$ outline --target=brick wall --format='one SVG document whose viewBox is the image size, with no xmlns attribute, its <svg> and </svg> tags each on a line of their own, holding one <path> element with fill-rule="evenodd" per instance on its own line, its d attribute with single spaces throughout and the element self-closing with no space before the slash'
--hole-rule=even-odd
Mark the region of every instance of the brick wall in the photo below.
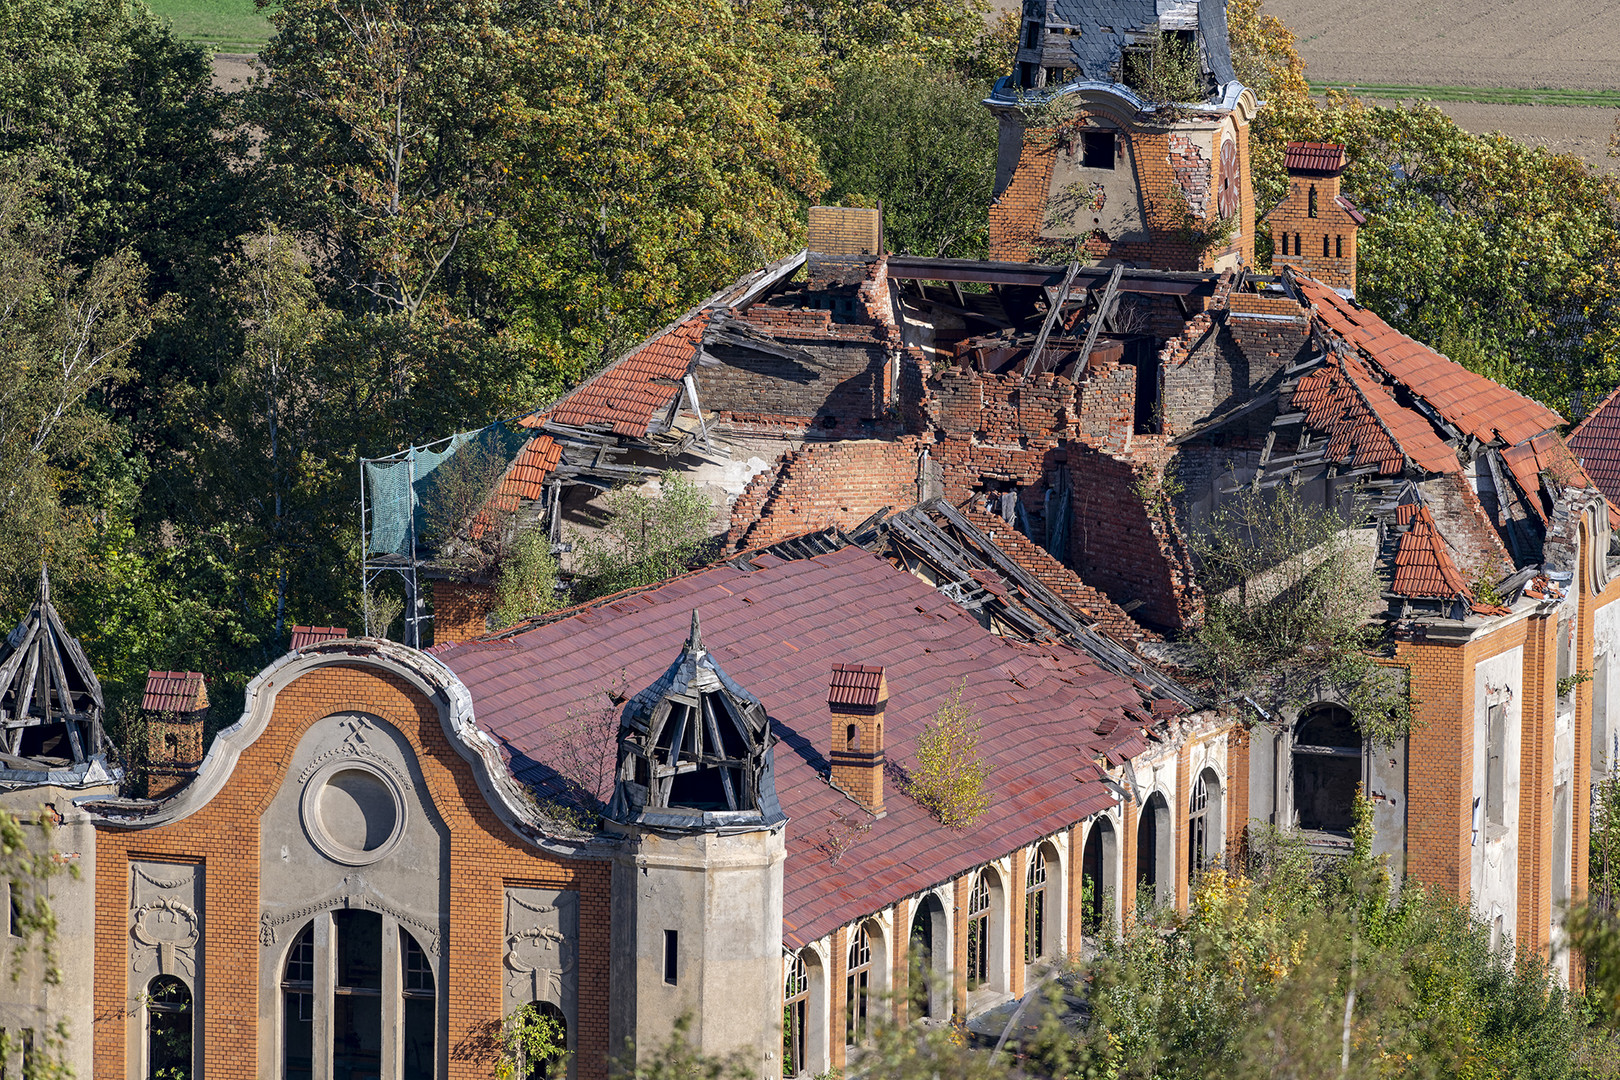
<svg viewBox="0 0 1620 1080">
<path fill-rule="evenodd" d="M 433 617 L 433 640 L 436 645 L 466 641 L 487 633 L 487 619 L 495 604 L 494 589 L 486 584 L 437 580 L 432 583 Z"/>
<path fill-rule="evenodd" d="M 832 430 L 851 422 L 882 419 L 886 414 L 890 369 L 886 345 L 857 343 L 809 344 L 803 338 L 780 336 L 782 343 L 801 348 L 812 358 L 808 361 L 714 345 L 705 349 L 723 364 L 697 367 L 695 375 L 703 408 L 720 412 L 725 419 L 750 419 L 755 415 L 799 419 Z"/>
<path fill-rule="evenodd" d="M 850 528 L 885 506 L 900 509 L 916 504 L 919 442 L 911 437 L 897 440 L 859 440 L 813 445 L 785 453 L 771 468 L 755 476 L 733 506 L 728 544 L 735 550 L 768 545 L 779 540 L 832 525 Z"/>
<path fill-rule="evenodd" d="M 283 781 L 295 746 L 312 723 L 338 712 L 361 711 L 384 718 L 409 740 L 418 757 L 429 799 L 449 829 L 448 932 L 444 945 L 451 1080 L 484 1080 L 493 1065 L 477 1041 L 488 1023 L 502 1018 L 504 889 L 508 883 L 579 890 L 578 1067 L 581 1080 L 604 1080 L 608 1053 L 610 870 L 608 863 L 563 861 L 540 853 L 511 834 L 484 801 L 471 768 L 448 743 L 435 706 L 402 678 L 360 666 L 332 666 L 310 672 L 279 688 L 268 728 L 239 758 L 230 781 L 203 809 L 179 823 L 142 831 L 98 828 L 94 1074 L 99 1080 L 126 1078 L 125 1043 L 130 859 L 153 859 L 202 864 L 204 880 L 202 1001 L 202 1074 L 214 1080 L 256 1080 L 258 1071 L 259 929 L 260 820 Z"/>
</svg>

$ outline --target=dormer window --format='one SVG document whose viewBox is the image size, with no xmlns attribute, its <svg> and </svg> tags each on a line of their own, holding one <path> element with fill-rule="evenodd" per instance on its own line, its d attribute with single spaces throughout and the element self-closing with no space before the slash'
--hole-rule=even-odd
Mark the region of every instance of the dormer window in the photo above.
<svg viewBox="0 0 1620 1080">
<path fill-rule="evenodd" d="M 1113 170 L 1115 166 L 1115 133 L 1111 131 L 1086 131 L 1082 137 L 1082 167 Z"/>
</svg>

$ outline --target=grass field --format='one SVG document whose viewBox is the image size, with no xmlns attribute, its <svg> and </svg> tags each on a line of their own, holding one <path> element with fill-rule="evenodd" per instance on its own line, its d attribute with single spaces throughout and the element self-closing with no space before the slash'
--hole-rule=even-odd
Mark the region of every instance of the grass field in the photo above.
<svg viewBox="0 0 1620 1080">
<path fill-rule="evenodd" d="M 1371 83 L 1352 84 L 1310 80 L 1311 88 L 1318 92 L 1329 89 L 1346 90 L 1364 98 L 1403 100 L 1423 99 L 1438 102 L 1474 102 L 1496 104 L 1586 106 L 1620 108 L 1620 91 L 1594 90 L 1495 88 L 1425 85 L 1390 85 Z"/>
<path fill-rule="evenodd" d="M 203 44 L 217 52 L 255 52 L 269 40 L 271 29 L 268 19 L 256 9 L 253 0 L 147 0 L 148 5 L 159 15 L 171 19 L 178 37 Z"/>
</svg>

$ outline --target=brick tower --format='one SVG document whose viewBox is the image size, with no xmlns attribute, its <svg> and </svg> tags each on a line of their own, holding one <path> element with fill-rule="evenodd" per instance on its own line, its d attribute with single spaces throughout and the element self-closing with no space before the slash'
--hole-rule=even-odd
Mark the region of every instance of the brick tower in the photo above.
<svg viewBox="0 0 1620 1080">
<path fill-rule="evenodd" d="M 1327 143 L 1296 142 L 1287 144 L 1284 163 L 1289 175 L 1289 193 L 1265 218 L 1273 240 L 1272 270 L 1276 272 L 1286 264 L 1325 284 L 1354 292 L 1358 230 L 1366 218 L 1341 192 L 1341 176 L 1348 163 L 1343 145 Z"/>
<path fill-rule="evenodd" d="M 1184 270 L 1221 269 L 1253 264 L 1254 204 L 1248 167 L 1249 123 L 1259 103 L 1232 73 L 1224 4 L 1133 0 L 1026 0 L 1014 74 L 1000 80 L 986 103 L 999 119 L 1000 131 L 995 197 L 990 210 L 990 255 L 995 259 L 1049 262 L 1117 260 L 1138 267 Z"/>
</svg>

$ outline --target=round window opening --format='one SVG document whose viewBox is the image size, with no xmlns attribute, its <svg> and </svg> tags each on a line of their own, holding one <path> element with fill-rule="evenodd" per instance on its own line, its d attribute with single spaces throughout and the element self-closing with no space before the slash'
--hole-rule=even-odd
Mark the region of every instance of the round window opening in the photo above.
<svg viewBox="0 0 1620 1080">
<path fill-rule="evenodd" d="M 404 806 L 397 785 L 375 768 L 350 761 L 336 763 L 313 776 L 304 792 L 302 808 L 306 826 L 316 846 L 331 859 L 351 865 L 371 864 L 389 853 L 403 834 Z"/>
</svg>

